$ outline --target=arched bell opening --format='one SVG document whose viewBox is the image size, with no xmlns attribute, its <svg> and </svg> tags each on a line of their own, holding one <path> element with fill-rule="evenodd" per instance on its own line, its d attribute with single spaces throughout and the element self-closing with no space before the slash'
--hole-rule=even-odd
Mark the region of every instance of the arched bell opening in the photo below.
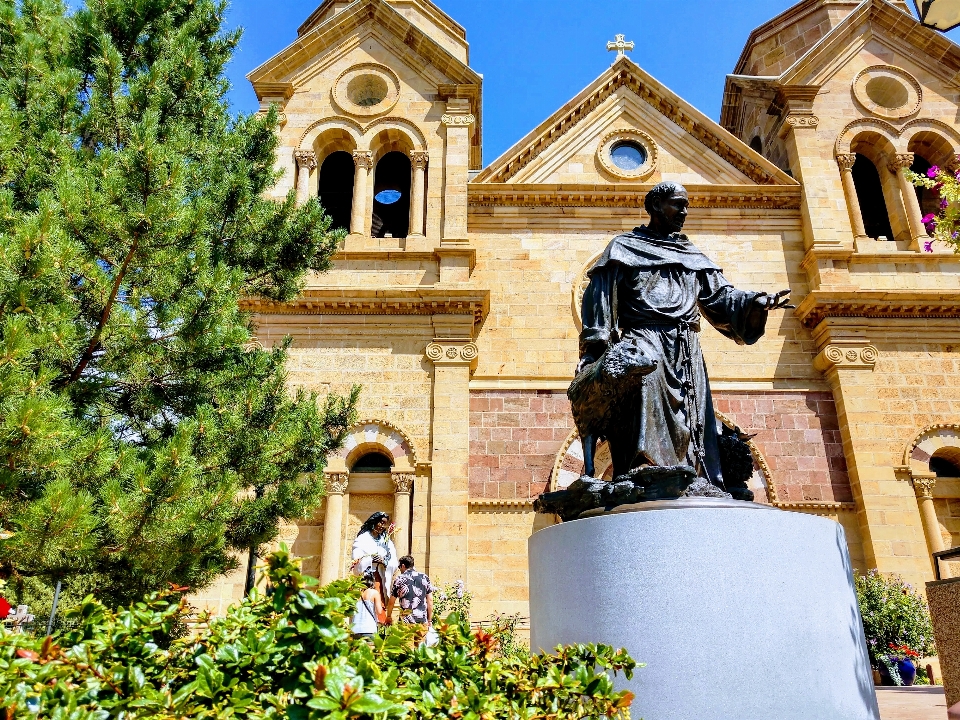
<svg viewBox="0 0 960 720">
<path fill-rule="evenodd" d="M 382 238 L 386 237 L 401 238 L 407 237 L 409 231 L 410 209 L 411 160 L 404 152 L 392 151 L 387 153 L 377 162 L 374 181 L 374 197 L 371 228 L 372 237 Z"/>
<path fill-rule="evenodd" d="M 328 155 L 323 161 L 320 169 L 318 185 L 318 194 L 321 205 L 325 208 L 326 213 L 331 219 L 331 229 L 341 229 L 350 230 L 351 211 L 353 202 L 355 170 L 353 155 L 345 151 L 336 151 Z"/>
<path fill-rule="evenodd" d="M 884 195 L 884 190 L 880 175 L 877 167 L 871 159 L 863 154 L 857 153 L 855 162 L 852 169 L 853 180 L 855 185 L 865 232 L 868 237 L 876 239 L 883 237 L 891 241 L 894 237 L 889 214 Z"/>
</svg>

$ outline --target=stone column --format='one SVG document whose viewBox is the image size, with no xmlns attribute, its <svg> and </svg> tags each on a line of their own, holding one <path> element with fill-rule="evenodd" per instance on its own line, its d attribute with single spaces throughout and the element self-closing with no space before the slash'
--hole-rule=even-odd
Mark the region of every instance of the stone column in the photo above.
<svg viewBox="0 0 960 720">
<path fill-rule="evenodd" d="M 412 178 L 410 202 L 410 219 L 408 236 L 415 237 L 420 237 L 424 236 L 425 194 L 425 173 L 428 162 L 428 153 L 423 151 L 413 151 L 410 155 L 412 167 Z"/>
<path fill-rule="evenodd" d="M 371 151 L 364 151 L 358 150 L 353 152 L 355 167 L 355 173 L 351 215 L 350 235 L 365 235 L 368 175 L 369 170 L 373 167 L 373 156 Z"/>
<path fill-rule="evenodd" d="M 467 242 L 467 188 L 470 146 L 470 129 L 477 119 L 470 112 L 469 100 L 460 98 L 451 98 L 447 103 L 447 111 L 441 118 L 446 131 L 446 140 L 444 166 L 444 182 L 443 197 L 444 201 L 443 230 L 441 245 L 447 243 L 462 244 Z"/>
<path fill-rule="evenodd" d="M 925 240 L 928 236 L 922 221 L 922 215 L 916 190 L 905 174 L 905 170 L 910 168 L 914 161 L 914 153 L 898 153 L 888 165 L 888 169 L 896 177 L 901 196 L 901 200 L 906 213 L 910 236 L 910 245 L 911 249 L 919 250 L 921 241 Z"/>
<path fill-rule="evenodd" d="M 344 510 L 343 505 L 343 495 L 347 488 L 349 476 L 345 473 L 331 473 L 326 476 L 326 504 L 324 520 L 323 541 L 321 552 L 320 583 L 326 584 L 338 579 L 340 569 L 342 549 L 341 540 Z"/>
<path fill-rule="evenodd" d="M 857 506 L 857 519 L 863 544 L 865 565 L 887 573 L 897 573 L 918 587 L 932 575 L 921 519 L 914 494 L 907 484 L 898 479 L 890 463 L 886 424 L 873 372 L 880 354 L 867 338 L 867 329 L 859 327 L 854 319 L 826 318 L 814 331 L 814 339 L 821 350 L 814 360 L 814 367 L 825 375 L 835 400 L 844 452 L 852 493 Z"/>
<path fill-rule="evenodd" d="M 432 473 L 429 514 L 429 553 L 427 560 L 428 573 L 436 584 L 444 584 L 467 578 L 467 531 L 469 494 L 468 489 L 469 445 L 469 381 L 471 364 L 477 360 L 478 348 L 471 340 L 472 318 L 466 320 L 470 325 L 461 328 L 437 325 L 450 320 L 452 316 L 433 316 L 438 337 L 426 347 L 426 357 L 434 364 L 432 439 Z"/>
<path fill-rule="evenodd" d="M 392 478 L 395 489 L 393 520 L 399 530 L 394 539 L 396 548 L 400 556 L 408 555 L 410 551 L 409 542 L 411 531 L 410 499 L 414 481 L 414 475 L 410 473 L 393 473 Z"/>
<path fill-rule="evenodd" d="M 933 499 L 933 491 L 936 481 L 936 477 L 913 474 L 912 478 L 912 484 L 916 494 L 925 536 L 930 554 L 945 550 Z"/>
<path fill-rule="evenodd" d="M 310 195 L 310 175 L 312 171 L 317 165 L 316 153 L 312 150 L 296 150 L 295 157 L 298 168 L 298 173 L 296 195 L 296 200 L 298 205 L 302 205 L 306 203 Z"/>
<path fill-rule="evenodd" d="M 856 188 L 852 174 L 852 169 L 856 159 L 856 153 L 843 153 L 836 156 L 837 162 L 841 172 L 842 183 L 852 229 L 855 239 L 867 239 Z"/>
</svg>

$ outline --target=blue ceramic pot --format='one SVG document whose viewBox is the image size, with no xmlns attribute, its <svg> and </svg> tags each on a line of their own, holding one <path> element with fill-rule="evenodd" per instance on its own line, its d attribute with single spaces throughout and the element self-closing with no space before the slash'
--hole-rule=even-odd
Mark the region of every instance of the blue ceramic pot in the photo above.
<svg viewBox="0 0 960 720">
<path fill-rule="evenodd" d="M 916 678 L 917 670 L 915 665 L 911 659 L 897 659 L 896 661 L 899 673 L 904 686 L 912 686 Z"/>
</svg>

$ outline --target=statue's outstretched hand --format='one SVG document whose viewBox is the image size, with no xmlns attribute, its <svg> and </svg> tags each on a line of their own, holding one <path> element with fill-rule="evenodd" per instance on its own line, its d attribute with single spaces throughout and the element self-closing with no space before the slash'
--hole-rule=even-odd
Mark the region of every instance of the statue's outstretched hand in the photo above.
<svg viewBox="0 0 960 720">
<path fill-rule="evenodd" d="M 754 301 L 768 310 L 781 309 L 791 309 L 796 307 L 790 303 L 790 289 L 784 289 L 772 295 L 764 292 L 759 293 Z"/>
</svg>

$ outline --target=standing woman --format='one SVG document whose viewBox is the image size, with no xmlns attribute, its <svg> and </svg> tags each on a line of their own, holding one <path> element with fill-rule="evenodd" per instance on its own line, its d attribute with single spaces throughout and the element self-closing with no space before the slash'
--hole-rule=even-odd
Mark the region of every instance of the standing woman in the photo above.
<svg viewBox="0 0 960 720">
<path fill-rule="evenodd" d="M 373 569 L 368 569 L 363 575 L 364 588 L 357 602 L 352 624 L 352 633 L 355 638 L 367 638 L 372 637 L 378 632 L 379 626 L 385 622 L 385 609 L 382 601 L 377 575 Z"/>
<path fill-rule="evenodd" d="M 392 578 L 398 567 L 398 555 L 389 533 L 391 525 L 390 516 L 383 512 L 376 512 L 369 517 L 361 527 L 353 544 L 352 556 L 354 573 L 362 575 L 370 568 L 375 572 L 381 589 L 381 601 L 385 606 L 388 598 L 387 594 L 392 586 Z"/>
</svg>

